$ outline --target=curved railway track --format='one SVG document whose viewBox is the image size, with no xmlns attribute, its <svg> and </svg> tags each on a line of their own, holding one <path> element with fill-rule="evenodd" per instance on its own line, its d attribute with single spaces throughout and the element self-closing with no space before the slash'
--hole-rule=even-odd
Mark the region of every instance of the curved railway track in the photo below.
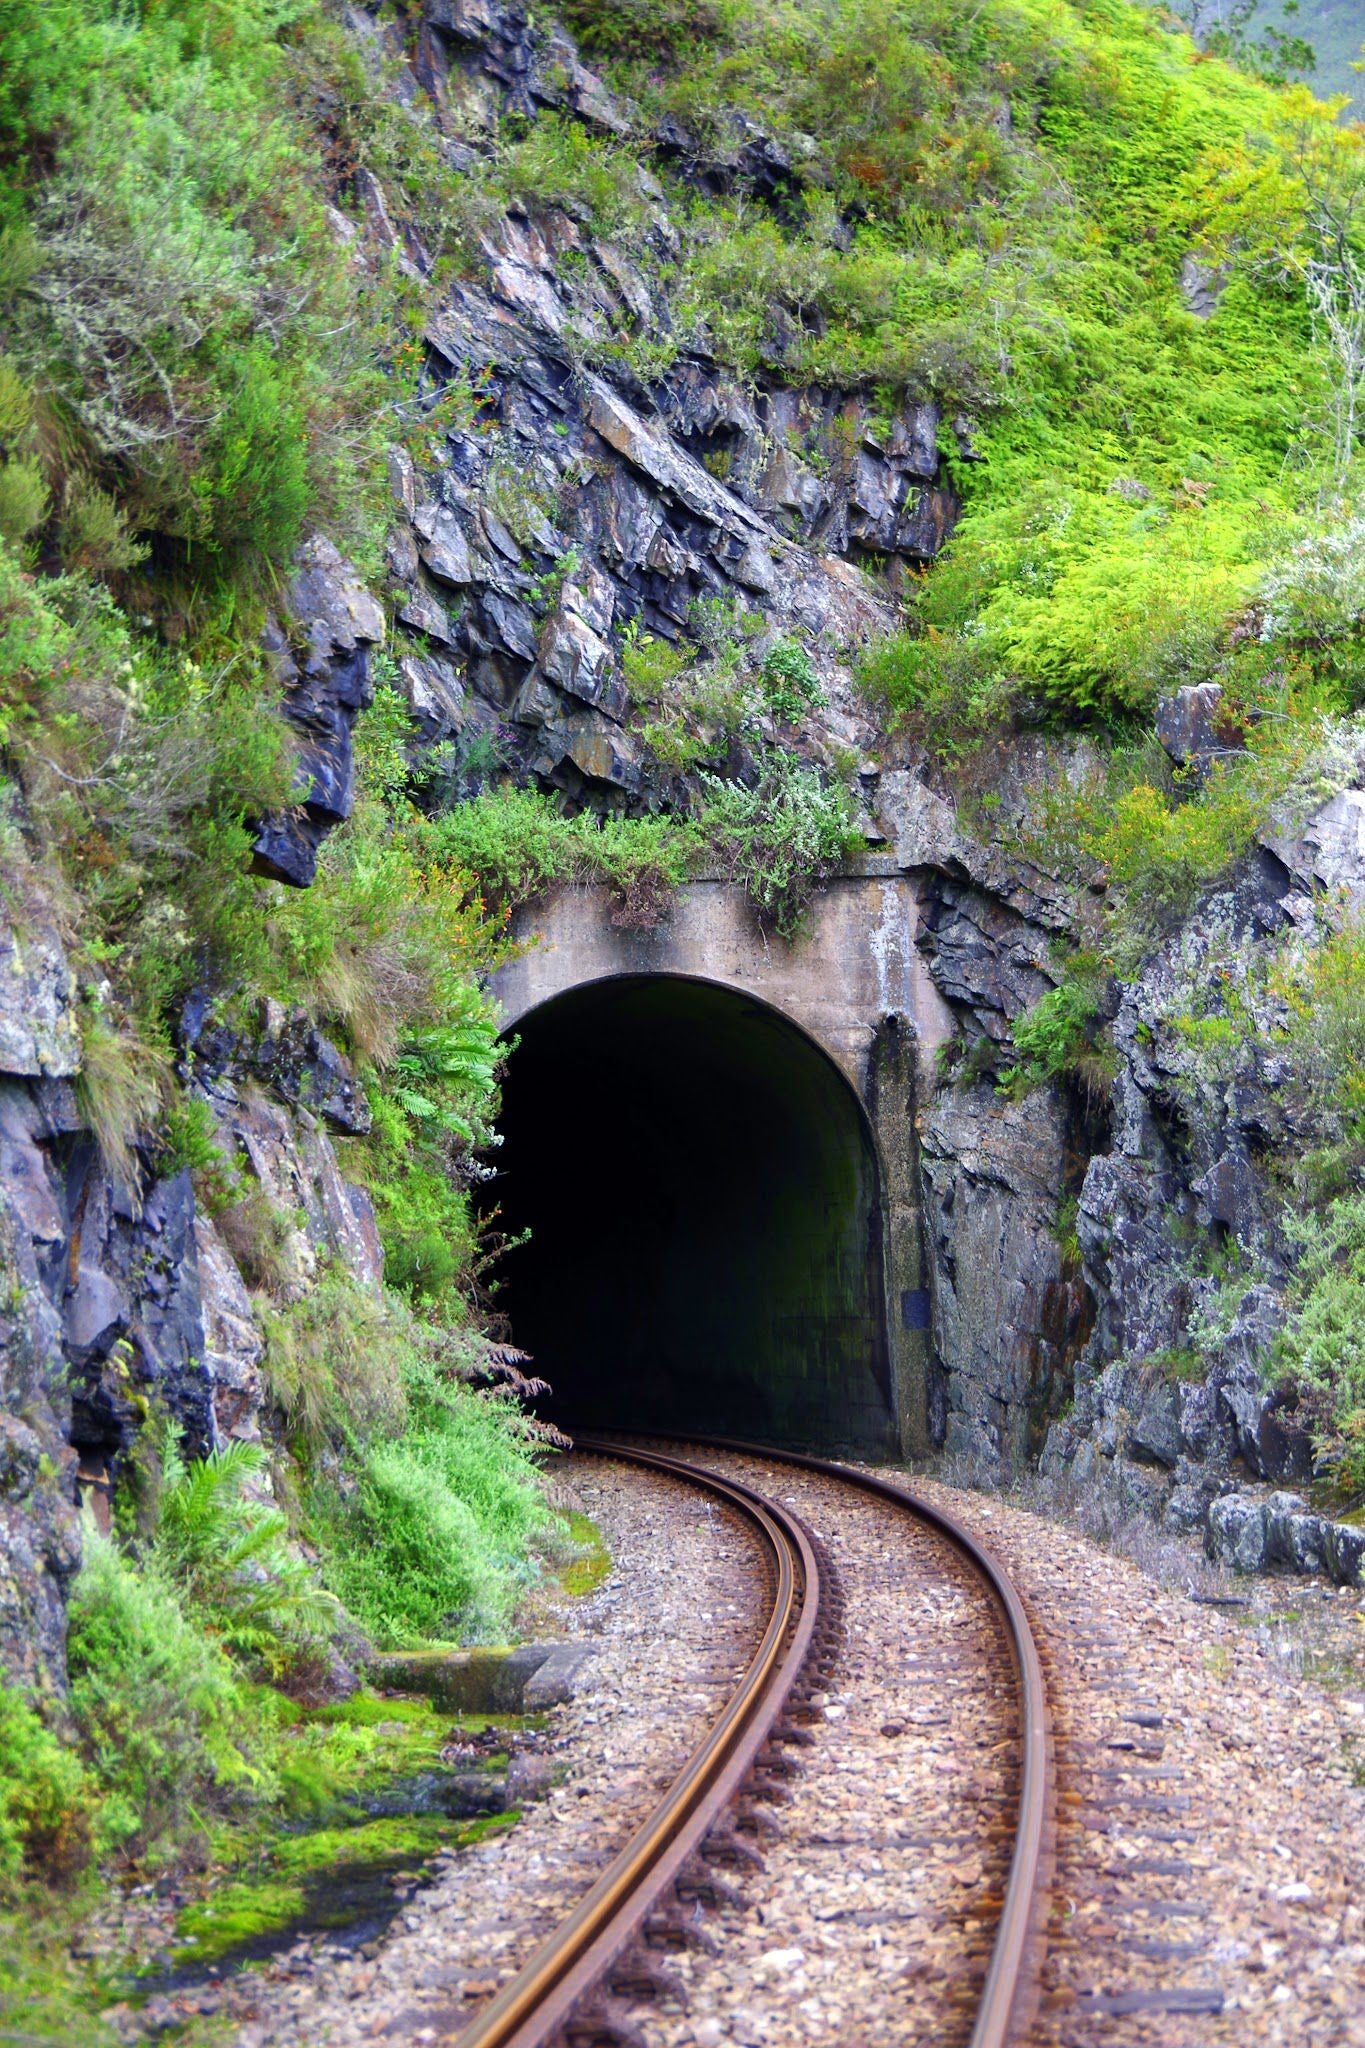
<svg viewBox="0 0 1365 2048">
<path fill-rule="evenodd" d="M 570 1914 L 459 2036 L 458 2048 L 548 2048 L 551 2043 L 619 2039 L 631 2029 L 611 2017 L 611 1994 L 632 1984 L 630 1957 L 678 1899 L 715 1891 L 715 1881 L 696 1877 L 700 1859 L 725 1844 L 729 1811 L 746 1787 L 782 1765 L 781 1745 L 803 1739 L 793 1720 L 832 1644 L 834 1597 L 815 1541 L 791 1510 L 741 1481 L 665 1450 L 580 1437 L 575 1448 L 667 1473 L 722 1501 L 758 1534 L 769 1561 L 773 1600 L 761 1641 L 724 1710 L 657 1806 Z M 990 1595 L 1009 1649 L 1018 1706 L 1018 1795 L 1009 1868 L 985 1982 L 970 2036 L 970 2048 L 1019 2048 L 1036 2007 L 1043 1932 L 1047 1916 L 1053 1822 L 1051 1735 L 1043 1671 L 1023 1603 L 999 1561 L 952 1517 L 894 1483 L 826 1460 L 727 1441 L 705 1440 L 701 1448 L 793 1466 L 879 1497 L 947 1541 Z"/>
</svg>

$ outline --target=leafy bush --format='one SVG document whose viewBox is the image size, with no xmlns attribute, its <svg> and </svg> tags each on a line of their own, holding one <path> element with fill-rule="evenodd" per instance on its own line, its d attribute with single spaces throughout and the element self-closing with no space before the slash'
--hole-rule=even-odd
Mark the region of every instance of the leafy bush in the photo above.
<svg viewBox="0 0 1365 2048">
<path fill-rule="evenodd" d="M 1043 995 L 1031 1009 L 1014 1020 L 1010 1028 L 1017 1061 L 1001 1084 L 1004 1092 L 1017 1096 L 1057 1078 L 1069 1076 L 1078 1080 L 1092 1093 L 1105 1094 L 1113 1070 L 1112 1053 L 1095 1042 L 1103 978 L 1091 956 L 1080 955 L 1068 965 L 1067 978 Z"/>
<path fill-rule="evenodd" d="M 326 1270 L 311 1289 L 293 1304 L 261 1313 L 266 1346 L 263 1368 L 268 1397 L 280 1411 L 287 1442 L 307 1462 L 329 1441 L 365 1441 L 376 1431 L 399 1424 L 405 1405 L 402 1371 L 406 1348 L 387 1304 L 343 1270 Z"/>
<path fill-rule="evenodd" d="M 422 843 L 440 860 L 490 899 L 510 907 L 528 901 L 560 881 L 600 882 L 617 892 L 627 921 L 657 921 L 671 891 L 686 878 L 697 841 L 686 825 L 662 818 L 599 818 L 588 812 L 568 818 L 551 799 L 534 791 L 503 786 L 457 806 L 425 827 Z"/>
<path fill-rule="evenodd" d="M 824 705 L 826 700 L 820 688 L 817 672 L 808 651 L 797 640 L 783 640 L 770 650 L 764 660 L 760 673 L 762 694 L 769 710 L 779 723 L 796 723 L 807 711 Z"/>
<path fill-rule="evenodd" d="M 359 1479 L 351 1488 L 319 1486 L 311 1501 L 316 1527 L 325 1544 L 327 1580 L 364 1626 L 383 1642 L 400 1643 L 422 1638 L 495 1637 L 507 1627 L 513 1602 L 527 1572 L 527 1552 L 548 1527 L 526 1423 L 514 1403 L 460 1384 L 434 1356 L 412 1349 L 406 1363 L 407 1421 L 401 1436 L 374 1445 L 364 1458 Z"/>
<path fill-rule="evenodd" d="M 86 514 L 61 526 L 69 564 L 101 554 L 108 569 L 135 558 L 118 539 L 123 524 L 158 538 L 163 564 L 177 562 L 183 596 L 212 583 L 256 582 L 287 559 L 311 510 L 343 522 L 351 511 L 340 485 L 378 460 L 377 403 L 383 389 L 371 345 L 370 288 L 328 227 L 322 197 L 307 178 L 308 143 L 321 155 L 291 87 L 292 43 L 317 31 L 322 12 L 309 0 L 279 8 L 267 0 L 213 0 L 188 23 L 180 6 L 130 12 L 112 0 L 74 11 L 58 0 L 55 34 L 7 9 L 3 42 L 16 56 L 0 104 L 0 148 L 21 163 L 41 138 L 49 154 L 40 176 L 8 188 L 6 216 L 26 219 L 29 255 L 24 291 L 12 295 L 5 315 L 9 348 L 44 411 L 62 415 L 63 431 L 42 436 L 41 455 L 54 506 L 82 492 Z M 109 513 L 103 549 L 92 549 L 91 516 L 103 502 Z M 10 102 L 11 76 L 25 81 L 30 103 Z"/>
<path fill-rule="evenodd" d="M 1365 700 L 1365 519 L 1356 517 L 1328 527 L 1299 541 L 1287 559 L 1276 565 L 1262 582 L 1257 599 L 1263 610 L 1260 630 L 1262 642 L 1288 641 L 1304 644 L 1341 684 L 1345 708 L 1359 709 Z"/>
<path fill-rule="evenodd" d="M 193 1614 L 223 1645 L 279 1674 L 299 1654 L 327 1638 L 336 1622 L 336 1606 L 319 1588 L 304 1560 L 289 1547 L 287 1517 L 244 1491 L 252 1480 L 259 1484 L 268 1462 L 262 1445 L 235 1441 L 187 1465 L 172 1441 L 165 1450 L 158 1519 L 150 1560 L 181 1592 Z"/>
<path fill-rule="evenodd" d="M 700 41 L 718 35 L 725 17 L 721 6 L 714 0 L 652 0 L 648 9 L 641 9 L 634 0 L 563 0 L 558 11 L 587 50 L 610 57 L 634 58 L 650 61 L 678 61 Z"/>
<path fill-rule="evenodd" d="M 113 1542 L 87 1527 L 84 1562 L 71 1594 L 69 1651 L 71 1705 L 83 1746 L 107 1796 L 103 1817 L 104 1836 L 133 1854 L 172 1848 L 197 1824 L 195 1817 L 233 1798 L 266 1796 L 272 1785 L 268 1754 L 251 1700 L 225 1652 L 192 1618 L 168 1581 L 155 1570 L 138 1570 Z"/>
<path fill-rule="evenodd" d="M 740 882 L 758 915 L 789 939 L 795 936 L 806 907 L 819 884 L 861 846 L 849 790 L 840 783 L 827 783 L 818 771 L 790 755 L 771 750 L 761 759 L 759 779 L 752 788 L 707 775 L 701 778 L 708 795 L 700 824 L 734 879 Z"/>
<path fill-rule="evenodd" d="M 1289 1295 L 1289 1316 L 1274 1348 L 1273 1367 L 1296 1383 L 1322 1391 L 1328 1398 L 1344 1480 L 1350 1487 L 1365 1488 L 1365 1194 L 1358 1190 L 1329 1202 L 1322 1211 L 1286 1212 L 1284 1228 L 1299 1257 Z"/>
<path fill-rule="evenodd" d="M 854 675 L 859 692 L 890 733 L 907 735 L 928 746 L 937 759 L 950 763 L 979 745 L 984 735 L 999 726 L 1014 702 L 1016 690 L 979 639 L 963 632 L 935 633 L 927 634 L 896 633 L 876 642 L 858 660 Z"/>
<path fill-rule="evenodd" d="M 58 1885 L 73 1878 L 89 1859 L 99 1803 L 97 1789 L 81 1760 L 49 1730 L 27 1697 L 9 1684 L 0 1684 L 0 1898 L 12 1898 L 25 1878 Z"/>
</svg>

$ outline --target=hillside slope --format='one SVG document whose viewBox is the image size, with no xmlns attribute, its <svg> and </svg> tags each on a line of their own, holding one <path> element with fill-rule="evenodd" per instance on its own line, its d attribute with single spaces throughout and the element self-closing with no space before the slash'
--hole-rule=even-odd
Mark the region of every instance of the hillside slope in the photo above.
<svg viewBox="0 0 1365 2048">
<path fill-rule="evenodd" d="M 9 9 L 0 32 L 0 820 L 5 1449 L 0 1649 L 19 1731 L 81 1856 L 184 1854 L 190 1808 L 284 1796 L 247 1737 L 251 1685 L 359 1653 L 352 1623 L 383 1640 L 499 1630 L 553 1540 L 476 1209 L 496 1158 L 497 1018 L 485 991 L 515 909 L 562 880 L 606 886 L 623 923 L 648 930 L 691 874 L 733 878 L 775 944 L 797 943 L 809 897 L 830 875 L 889 860 L 925 878 L 924 956 L 960 1028 L 919 1109 L 944 1443 L 978 1477 L 1034 1455 L 1196 1528 L 1233 1478 L 1320 1474 L 1336 1507 L 1365 1483 L 1360 819 L 1365 523 L 1357 511 L 1365 133 L 1218 60 L 1130 0 L 824 0 L 567 0 L 559 18 L 487 0 L 370 9 L 244 0 L 146 10 L 62 3 Z M 173 1607 L 207 1701 L 187 1765 L 157 1723 L 143 1780 L 90 1702 L 137 1690 L 96 1597 L 140 1614 L 142 1651 Z M 227 1461 L 246 1564 L 192 1570 L 156 1503 Z M 0 1885 L 43 1875 L 53 1817 L 0 1794 Z M 257 1559 L 282 1595 L 254 1635 L 232 1632 Z M 999 1274 L 998 1298 L 955 1291 L 967 1270 Z"/>
</svg>

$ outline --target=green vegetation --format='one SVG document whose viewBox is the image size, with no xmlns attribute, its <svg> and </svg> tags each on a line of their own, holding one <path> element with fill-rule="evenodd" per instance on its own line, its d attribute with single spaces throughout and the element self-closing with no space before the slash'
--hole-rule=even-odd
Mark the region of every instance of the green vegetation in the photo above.
<svg viewBox="0 0 1365 2048">
<path fill-rule="evenodd" d="M 1097 1041 L 1101 997 L 1105 977 L 1094 957 L 1080 952 L 1067 962 L 1063 980 L 1013 1023 L 1012 1036 L 1017 1061 L 1001 1083 L 1003 1091 L 1015 1096 L 1065 1075 L 1101 1099 L 1106 1097 L 1113 1070 L 1111 1048 Z"/>
<path fill-rule="evenodd" d="M 379 1642 L 401 1644 L 425 1637 L 495 1640 L 506 1633 L 515 1599 L 533 1574 L 532 1555 L 550 1542 L 554 1525 L 543 1500 L 533 1459 L 534 1432 L 511 1397 L 484 1395 L 467 1383 L 476 1367 L 454 1337 L 438 1338 L 397 1314 L 383 1340 L 393 1353 L 402 1397 L 402 1422 L 360 1446 L 353 1473 L 338 1482 L 321 1464 L 308 1489 L 308 1526 L 323 1548 L 325 1577 L 356 1618 Z M 333 1433 L 344 1426 L 333 1410 Z"/>
<path fill-rule="evenodd" d="M 11 540 L 37 536 L 70 568 L 131 577 L 155 559 L 157 599 L 200 614 L 286 558 L 311 514 L 349 533 L 364 497 L 353 489 L 357 469 L 377 455 L 373 419 L 381 390 L 374 323 L 389 294 L 371 291 L 327 221 L 324 194 L 309 169 L 319 147 L 297 105 L 300 48 L 329 37 L 319 6 L 239 0 L 129 12 L 111 0 L 89 6 L 58 0 L 51 6 L 6 8 L 0 34 L 5 257 L 0 269 L 0 323 L 6 360 L 4 525 Z"/>
<path fill-rule="evenodd" d="M 942 446 L 965 512 L 951 546 L 910 606 L 914 655 L 873 654 L 868 687 L 900 718 L 966 694 L 1012 715 L 1131 717 L 1149 710 L 1159 691 L 1204 672 L 1282 538 L 1314 503 L 1314 416 L 1330 406 L 1340 364 L 1304 287 L 1362 176 L 1359 135 L 1316 118 L 1309 98 L 1199 54 L 1157 11 L 1135 5 L 1065 6 L 1058 0 L 999 0 L 967 11 L 931 0 L 831 0 L 815 8 L 730 1 L 701 9 L 651 10 L 647 26 L 609 0 L 575 0 L 567 15 L 649 120 L 669 113 L 717 164 L 738 164 L 741 114 L 788 153 L 787 198 L 765 207 L 735 192 L 710 200 L 673 183 L 668 194 L 683 240 L 673 291 L 680 339 L 701 341 L 741 373 L 865 387 L 885 406 L 930 395 L 970 420 L 970 449 L 945 430 Z M 618 237 L 639 233 L 619 144 L 580 142 L 616 196 L 577 194 Z M 549 202 L 564 184 L 523 164 L 524 195 Z M 1210 283 L 1200 316 L 1181 297 L 1191 259 Z"/>
<path fill-rule="evenodd" d="M 528 901 L 559 882 L 602 882 L 617 896 L 621 923 L 647 927 L 658 922 L 673 889 L 686 878 L 698 840 L 686 824 L 660 816 L 632 818 L 583 812 L 572 818 L 535 791 L 505 787 L 485 793 L 429 822 L 424 829 L 424 843 L 435 857 L 477 877 L 487 899 L 505 908 Z"/>
<path fill-rule="evenodd" d="M 564 1591 L 572 1597 L 585 1597 L 595 1591 L 610 1573 L 612 1566 L 611 1556 L 596 1524 L 588 1517 L 577 1511 L 570 1511 L 568 1518 L 568 1538 L 576 1548 L 576 1554 L 560 1574 L 560 1583 Z"/>
<path fill-rule="evenodd" d="M 701 823 L 733 878 L 741 883 L 756 911 L 786 938 L 794 936 L 816 886 L 862 846 L 848 790 L 787 753 L 770 750 L 760 758 L 758 778 L 752 787 L 706 775 L 701 778 L 708 797 Z"/>
</svg>

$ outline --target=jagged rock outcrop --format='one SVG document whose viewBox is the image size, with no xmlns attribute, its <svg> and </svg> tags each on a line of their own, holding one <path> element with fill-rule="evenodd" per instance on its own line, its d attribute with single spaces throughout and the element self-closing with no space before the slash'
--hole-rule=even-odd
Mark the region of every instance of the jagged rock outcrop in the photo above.
<svg viewBox="0 0 1365 2048">
<path fill-rule="evenodd" d="M 0 1058 L 0 1671 L 42 1692 L 64 1685 L 65 1597 L 81 1555 L 78 1501 L 82 1496 L 105 1519 L 113 1480 L 151 1414 L 176 1423 L 189 1453 L 260 1433 L 263 1339 L 248 1287 L 227 1240 L 231 1209 L 216 1221 L 199 1206 L 188 1170 L 157 1174 L 155 1133 L 138 1152 L 131 1184 L 102 1160 L 69 1081 L 33 1071 L 33 1047 L 12 1037 Z M 383 1260 L 369 1198 L 342 1178 L 328 1131 L 364 1128 L 364 1102 L 342 1057 L 311 1027 L 272 1009 L 256 1034 L 205 1043 L 201 1085 L 218 1116 L 223 1156 L 287 1229 L 281 1249 L 305 1282 L 323 1257 L 337 1259 L 363 1284 L 379 1285 Z M 56 1065 L 68 1066 L 67 1047 L 77 1042 L 71 976 L 54 935 L 48 939 L 43 985 L 53 997 L 41 1020 Z"/>
<path fill-rule="evenodd" d="M 984 1477 L 1021 1467 L 1035 1446 L 1038 1421 L 1088 1333 L 1092 1305 L 1078 1273 L 1069 1269 L 1055 1229 L 1058 1191 L 1065 1179 L 1065 1128 L 1054 1101 L 1041 1092 L 1014 1103 L 1001 1097 L 992 1083 L 942 1090 L 921 1121 L 920 1150 L 933 1285 L 935 1347 L 945 1373 L 944 1451 L 957 1466 Z"/>
<path fill-rule="evenodd" d="M 385 637 L 384 610 L 328 539 L 316 535 L 301 549 L 287 594 L 286 627 L 272 620 L 263 636 L 283 692 L 281 710 L 297 736 L 296 801 L 287 812 L 263 820 L 255 844 L 256 870 L 296 887 L 308 887 L 315 875 L 318 846 L 329 831 L 350 816 L 355 802 L 351 733 L 357 713 L 373 700 L 369 649 Z"/>
<path fill-rule="evenodd" d="M 1286 1018 L 1267 968 L 1288 936 L 1313 929 L 1320 897 L 1365 905 L 1365 760 L 1336 762 L 1335 775 L 1351 782 L 1297 825 L 1266 834 L 1233 879 L 1153 951 L 1124 992 L 1111 1030 L 1120 1061 L 1112 1092 L 1113 1140 L 1087 1164 L 1076 1222 L 1087 1283 L 1098 1305 L 1094 1333 L 1076 1372 L 1074 1406 L 1049 1432 L 1042 1463 L 1045 1474 L 1109 1486 L 1176 1528 L 1208 1528 L 1215 1554 L 1238 1563 L 1254 1549 L 1259 1563 L 1354 1575 L 1360 1560 L 1349 1541 L 1268 1539 L 1244 1533 L 1277 1495 L 1248 1496 L 1231 1520 L 1219 1504 L 1237 1489 L 1308 1481 L 1313 1475 L 1311 1436 L 1290 1395 L 1266 1383 L 1264 1369 L 1283 1318 L 1282 1289 L 1290 1264 L 1280 1227 L 1281 1200 L 1267 1166 L 1292 1157 L 1315 1142 L 1277 1038 Z M 1223 981 L 1236 990 L 1245 1028 L 1200 1033 L 1207 991 Z M 1230 1297 L 1209 1254 L 1225 1245 L 1246 1278 Z M 1191 1371 L 1193 1338 L 1215 1361 L 1207 1376 L 1187 1384 L 1170 1376 Z"/>
</svg>

